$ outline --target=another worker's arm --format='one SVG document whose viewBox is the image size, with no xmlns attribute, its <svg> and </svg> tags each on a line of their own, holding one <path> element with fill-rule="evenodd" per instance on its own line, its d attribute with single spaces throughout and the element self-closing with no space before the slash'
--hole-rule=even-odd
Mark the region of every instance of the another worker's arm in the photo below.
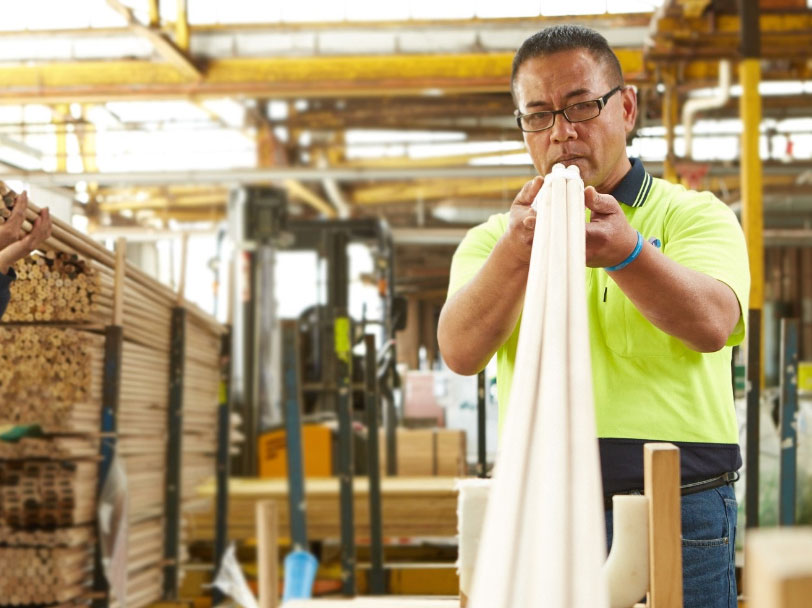
<svg viewBox="0 0 812 608">
<path fill-rule="evenodd" d="M 732 288 L 713 277 L 685 266 L 661 253 L 654 245 L 645 241 L 639 256 L 625 268 L 611 272 L 610 276 L 645 318 L 659 329 L 679 339 L 690 348 L 699 352 L 716 352 L 725 345 L 738 323 L 741 313 L 739 302 Z M 585 195 L 586 206 L 592 211 L 591 220 L 587 225 L 587 265 L 591 267 L 609 267 L 624 261 L 636 245 L 637 233 L 628 223 L 617 201 L 612 196 L 599 194 L 592 188 L 587 188 Z"/>
<path fill-rule="evenodd" d="M 0 274 L 0 319 L 1 319 L 6 309 L 10 299 L 10 283 L 14 280 L 15 276 L 11 272 L 8 274 Z"/>
<path fill-rule="evenodd" d="M 438 327 L 438 343 L 445 362 L 455 372 L 466 375 L 474 374 L 483 369 L 497 349 L 508 339 L 520 316 L 526 287 L 535 218 L 535 213 L 530 207 L 543 182 L 542 178 L 538 177 L 524 185 L 512 204 L 508 229 L 495 245 L 476 275 L 449 297 L 441 312 Z"/>
<path fill-rule="evenodd" d="M 51 234 L 52 223 L 47 207 L 41 211 L 29 233 L 25 234 L 22 229 L 23 222 L 27 205 L 27 196 L 24 191 L 18 198 L 10 216 L 3 225 L 0 225 L 0 318 L 4 313 L 9 301 L 9 287 L 15 277 L 11 266 L 17 261 L 25 257 L 40 246 Z"/>
</svg>

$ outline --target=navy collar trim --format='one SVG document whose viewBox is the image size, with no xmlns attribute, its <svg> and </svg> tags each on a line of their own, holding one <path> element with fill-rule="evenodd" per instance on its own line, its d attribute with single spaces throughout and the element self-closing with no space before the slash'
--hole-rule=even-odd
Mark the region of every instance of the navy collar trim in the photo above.
<svg viewBox="0 0 812 608">
<path fill-rule="evenodd" d="M 611 193 L 612 196 L 622 203 L 632 207 L 641 207 L 646 201 L 652 186 L 653 180 L 650 174 L 647 173 L 641 160 L 637 158 L 630 158 L 631 168 L 616 187 Z"/>
</svg>

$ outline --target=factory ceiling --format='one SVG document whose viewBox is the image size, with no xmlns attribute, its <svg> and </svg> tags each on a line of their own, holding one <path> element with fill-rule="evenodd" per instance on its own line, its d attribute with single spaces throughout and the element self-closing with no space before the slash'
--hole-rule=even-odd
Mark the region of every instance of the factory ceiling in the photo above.
<svg viewBox="0 0 812 608">
<path fill-rule="evenodd" d="M 738 106 L 735 78 L 740 32 L 735 2 L 723 0 L 667 0 L 653 12 L 576 16 L 476 17 L 353 19 L 350 11 L 318 21 L 212 22 L 182 12 L 166 15 L 166 3 L 106 1 L 89 23 L 40 30 L 26 26 L 0 33 L 0 159 L 5 179 L 16 178 L 71 193 L 96 230 L 119 226 L 158 226 L 166 222 L 217 222 L 223 219 L 229 188 L 236 183 L 277 183 L 288 188 L 295 214 L 309 217 L 374 216 L 388 219 L 398 239 L 399 289 L 428 298 L 442 298 L 444 276 L 419 270 L 434 266 L 446 268 L 455 242 L 466 228 L 508 207 L 519 187 L 534 174 L 512 118 L 513 106 L 508 90 L 512 53 L 524 38 L 547 24 L 578 21 L 599 29 L 616 48 L 629 83 L 637 86 L 641 109 L 639 123 L 628 144 L 657 174 L 664 162 L 734 205 L 739 201 L 737 152 Z M 761 25 L 763 58 L 766 211 L 768 229 L 808 228 L 812 197 L 812 77 L 812 13 L 806 0 L 761 0 Z M 697 117 L 693 149 L 721 149 L 717 157 L 684 158 L 681 124 L 676 126 L 674 153 L 669 159 L 664 146 L 664 111 L 673 113 L 687 100 L 717 86 L 721 59 L 734 63 L 731 100 Z"/>
</svg>

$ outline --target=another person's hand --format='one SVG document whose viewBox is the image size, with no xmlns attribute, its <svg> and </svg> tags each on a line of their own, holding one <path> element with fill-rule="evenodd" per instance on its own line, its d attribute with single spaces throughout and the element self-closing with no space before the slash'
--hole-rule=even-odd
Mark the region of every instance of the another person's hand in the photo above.
<svg viewBox="0 0 812 608">
<path fill-rule="evenodd" d="M 27 193 L 23 191 L 17 198 L 10 215 L 0 227 L 0 251 L 4 249 L 9 245 L 19 240 L 24 236 L 22 228 L 28 203 Z M 2 201 L 0 201 L 0 205 L 3 205 Z"/>
<path fill-rule="evenodd" d="M 637 241 L 637 234 L 635 230 L 628 222 L 619 204 L 615 198 L 607 194 L 599 194 L 592 186 L 585 188 L 584 195 L 586 207 L 591 210 L 590 220 L 586 225 L 586 266 L 595 268 L 608 267 L 619 264 L 627 258 L 635 248 Z"/>
<path fill-rule="evenodd" d="M 52 222 L 48 208 L 43 208 L 29 233 L 23 236 L 19 227 L 16 232 L 18 238 L 0 249 L 0 273 L 7 274 L 10 267 L 17 261 L 25 257 L 38 248 L 51 236 Z M 12 216 L 17 212 L 17 207 L 24 203 L 22 214 L 27 206 L 27 199 L 24 192 L 17 200 Z M 9 224 L 11 217 L 3 227 Z M 19 225 L 21 228 L 22 220 Z"/>
<path fill-rule="evenodd" d="M 524 185 L 511 204 L 508 229 L 503 237 L 516 257 L 523 262 L 529 264 L 531 254 L 536 218 L 536 211 L 531 208 L 532 203 L 543 185 L 544 177 L 538 176 Z"/>
</svg>

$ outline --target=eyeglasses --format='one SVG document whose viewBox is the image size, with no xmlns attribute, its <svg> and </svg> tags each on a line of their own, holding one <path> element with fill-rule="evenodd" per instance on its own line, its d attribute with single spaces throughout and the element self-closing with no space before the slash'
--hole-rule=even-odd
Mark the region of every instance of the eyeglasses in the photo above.
<svg viewBox="0 0 812 608">
<path fill-rule="evenodd" d="M 575 103 L 560 110 L 535 112 L 526 114 L 519 114 L 517 109 L 516 121 L 519 127 L 523 132 L 537 132 L 549 129 L 553 127 L 556 115 L 561 114 L 571 123 L 583 122 L 598 117 L 611 96 L 622 89 L 622 86 L 617 86 L 601 97 L 597 99 Z"/>
</svg>

